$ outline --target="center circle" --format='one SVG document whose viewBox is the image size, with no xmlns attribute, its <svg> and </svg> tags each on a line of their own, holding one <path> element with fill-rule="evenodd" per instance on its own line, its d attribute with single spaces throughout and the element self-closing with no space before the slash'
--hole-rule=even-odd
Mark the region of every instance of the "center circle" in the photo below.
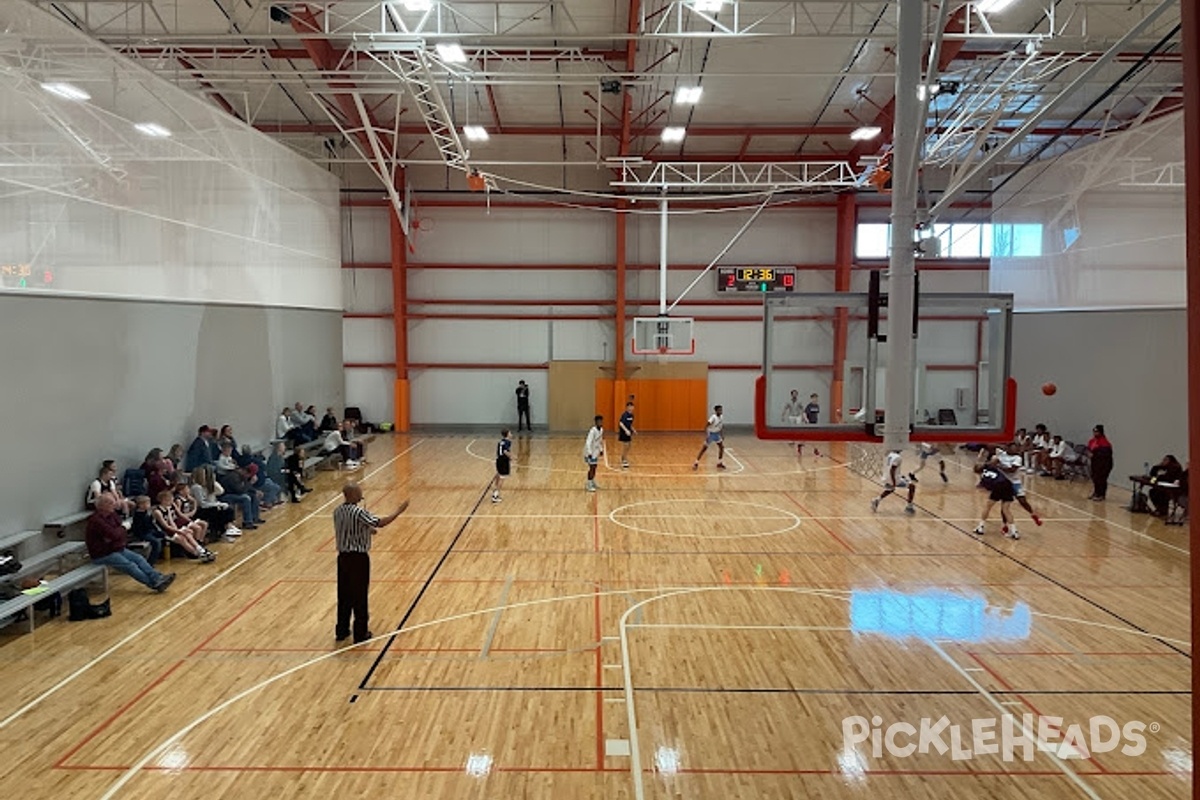
<svg viewBox="0 0 1200 800">
<path fill-rule="evenodd" d="M 792 512 L 769 505 L 742 501 L 697 499 L 687 499 L 650 500 L 624 505 L 612 510 L 607 517 L 615 524 L 635 532 L 666 536 L 711 539 L 734 539 L 760 537 L 780 534 L 799 528 L 802 519 Z M 778 519 L 780 523 L 788 523 L 781 527 L 765 531 L 755 531 L 747 533 L 707 535 L 700 533 L 680 533 L 668 530 L 661 530 L 625 522 L 618 518 L 621 513 L 644 507 L 681 503 L 693 507 L 723 505 L 737 506 L 747 509 L 760 509 L 774 512 L 770 520 Z M 712 515 L 700 512 L 693 515 L 680 516 L 685 519 L 693 518 L 699 523 Z M 732 519 L 744 518 L 748 515 L 743 512 L 719 517 L 723 519 Z"/>
</svg>

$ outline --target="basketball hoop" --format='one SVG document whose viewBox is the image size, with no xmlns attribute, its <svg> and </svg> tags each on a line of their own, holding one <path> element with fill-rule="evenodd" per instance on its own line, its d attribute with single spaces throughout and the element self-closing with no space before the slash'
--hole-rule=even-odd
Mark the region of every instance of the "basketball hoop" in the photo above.
<svg viewBox="0 0 1200 800">
<path fill-rule="evenodd" d="M 631 350 L 634 355 L 652 356 L 663 362 L 669 356 L 695 355 L 695 340 L 693 334 L 693 318 L 661 316 L 659 317 L 638 317 L 634 319 L 633 335 L 631 342 Z"/>
</svg>

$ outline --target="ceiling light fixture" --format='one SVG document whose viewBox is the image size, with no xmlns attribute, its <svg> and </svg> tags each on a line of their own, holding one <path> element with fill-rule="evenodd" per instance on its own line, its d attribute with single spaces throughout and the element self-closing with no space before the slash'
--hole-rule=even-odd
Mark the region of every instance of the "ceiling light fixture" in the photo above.
<svg viewBox="0 0 1200 800">
<path fill-rule="evenodd" d="M 78 102 L 89 100 L 92 97 L 87 92 L 71 84 L 62 82 L 49 82 L 40 84 L 44 90 L 61 98 Z"/>
<path fill-rule="evenodd" d="M 402 4 L 405 9 L 411 12 L 420 12 L 429 11 L 432 6 L 432 0 L 402 0 Z"/>
<path fill-rule="evenodd" d="M 976 4 L 976 10 L 982 14 L 994 14 L 1003 11 L 1015 2 L 1015 0 L 980 0 Z"/>
<path fill-rule="evenodd" d="M 447 63 L 466 63 L 467 57 L 462 47 L 457 43 L 440 43 L 436 45 L 436 50 L 440 58 Z"/>
<path fill-rule="evenodd" d="M 693 87 L 679 87 L 676 91 L 674 99 L 675 103 L 692 105 L 698 103 L 702 95 L 703 91 L 702 87 L 697 86 Z"/>
<path fill-rule="evenodd" d="M 850 133 L 850 138 L 855 141 L 866 141 L 871 140 L 879 136 L 882 130 L 879 126 L 862 126 Z"/>
<path fill-rule="evenodd" d="M 676 126 L 670 126 L 663 129 L 661 135 L 662 141 L 669 143 L 676 143 L 681 142 L 685 138 L 686 130 L 684 127 Z"/>
<path fill-rule="evenodd" d="M 483 126 L 477 125 L 465 125 L 463 128 L 463 133 L 469 141 L 486 141 L 490 138 L 487 131 Z"/>
<path fill-rule="evenodd" d="M 724 0 L 693 0 L 693 6 L 695 10 L 700 12 L 715 13 L 719 12 L 724 4 Z"/>
<path fill-rule="evenodd" d="M 139 123 L 134 125 L 135 130 L 147 136 L 155 138 L 165 138 L 171 136 L 171 131 L 164 127 L 156 123 L 150 122 Z"/>
</svg>

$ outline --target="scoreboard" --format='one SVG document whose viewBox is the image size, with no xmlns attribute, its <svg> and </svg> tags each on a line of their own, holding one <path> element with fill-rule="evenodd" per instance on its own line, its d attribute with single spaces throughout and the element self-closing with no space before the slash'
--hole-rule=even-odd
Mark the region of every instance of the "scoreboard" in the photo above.
<svg viewBox="0 0 1200 800">
<path fill-rule="evenodd" d="M 795 290 L 795 267 L 719 267 L 717 292 L 769 292 L 778 291 L 791 292 Z"/>
</svg>

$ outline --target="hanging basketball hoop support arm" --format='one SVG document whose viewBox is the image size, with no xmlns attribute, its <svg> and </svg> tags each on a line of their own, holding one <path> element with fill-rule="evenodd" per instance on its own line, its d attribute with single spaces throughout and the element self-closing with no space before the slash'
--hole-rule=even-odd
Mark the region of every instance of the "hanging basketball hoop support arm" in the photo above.
<svg viewBox="0 0 1200 800">
<path fill-rule="evenodd" d="M 664 189 L 664 195 L 660 201 L 660 219 L 659 266 L 660 270 L 659 279 L 659 316 L 668 316 L 667 296 L 668 286 L 667 282 L 668 274 L 668 235 L 669 225 L 668 218 L 669 214 L 668 203 Z"/>
<path fill-rule="evenodd" d="M 749 218 L 722 249 L 682 292 L 676 300 L 663 310 L 659 312 L 664 315 L 674 309 L 684 298 L 721 260 L 746 232 L 769 203 L 773 196 L 773 192 L 767 195 Z M 662 297 L 665 298 L 666 286 L 666 270 L 664 261 L 663 271 L 660 285 L 662 292 Z M 662 238 L 665 242 L 666 221 L 664 212 L 663 228 L 664 234 Z"/>
</svg>

